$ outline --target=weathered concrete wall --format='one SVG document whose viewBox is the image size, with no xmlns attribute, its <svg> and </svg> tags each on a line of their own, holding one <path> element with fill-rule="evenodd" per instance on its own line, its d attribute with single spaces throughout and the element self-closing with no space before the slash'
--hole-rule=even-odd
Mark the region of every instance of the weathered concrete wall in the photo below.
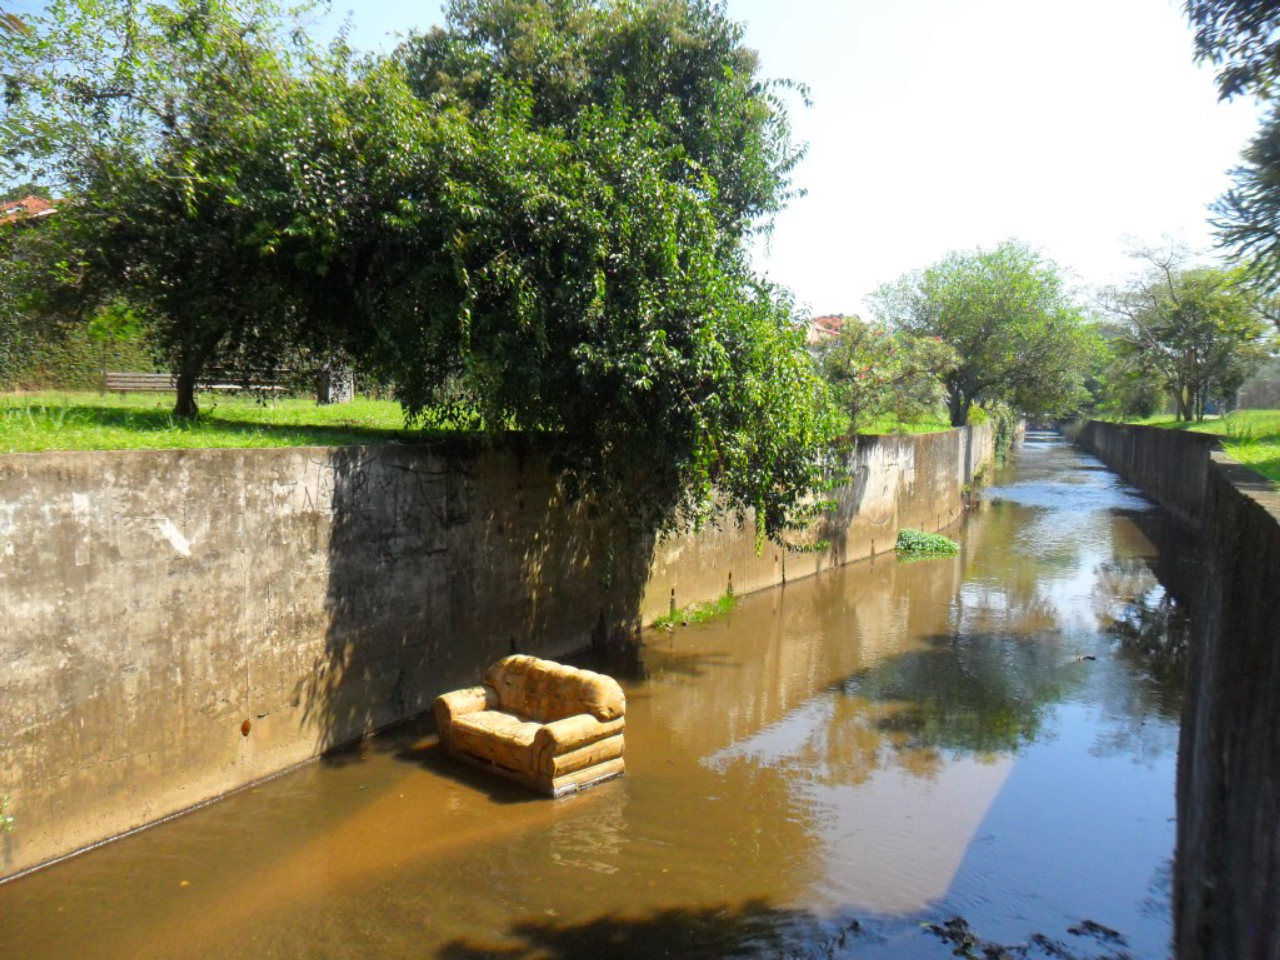
<svg viewBox="0 0 1280 960">
<path fill-rule="evenodd" d="M 1218 438 L 1214 435 L 1150 427 L 1088 421 L 1081 429 L 1077 440 L 1097 455 L 1102 461 L 1191 528 L 1199 530 L 1202 524 L 1210 453 L 1218 447 Z"/>
<path fill-rule="evenodd" d="M 757 557 L 753 531 L 729 526 L 660 543 L 562 503 L 540 456 L 530 451 L 398 446 L 236 451 L 70 453 L 0 456 L 0 794 L 10 793 L 17 829 L 0 837 L 0 876 L 7 876 L 250 783 L 363 734 L 422 712 L 444 690 L 475 681 L 486 664 L 514 650 L 559 656 L 668 612 L 673 593 L 679 605 L 716 598 L 732 583 L 738 593 L 760 589 L 891 548 L 899 525 L 938 529 L 960 516 L 962 488 L 991 456 L 991 430 L 978 427 L 929 437 L 861 439 L 849 459 L 850 484 L 836 491 L 839 511 L 822 522 L 830 550 L 786 556 L 772 545 Z"/>
<path fill-rule="evenodd" d="M 1280 956 L 1280 496 L 1269 482 L 1201 442 L 1171 442 L 1152 429 L 1092 423 L 1079 435 L 1082 443 L 1154 498 L 1175 502 L 1190 527 L 1200 532 L 1206 574 L 1193 604 L 1194 616 L 1178 765 L 1178 840 L 1174 876 L 1175 937 L 1178 960 L 1274 960 Z M 1190 440 L 1193 435 L 1163 431 Z"/>
</svg>

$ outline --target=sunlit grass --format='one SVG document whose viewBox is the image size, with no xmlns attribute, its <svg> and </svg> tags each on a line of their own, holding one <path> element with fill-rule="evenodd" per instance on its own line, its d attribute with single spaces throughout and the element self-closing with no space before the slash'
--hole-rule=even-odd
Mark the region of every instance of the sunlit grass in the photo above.
<svg viewBox="0 0 1280 960">
<path fill-rule="evenodd" d="M 321 406 L 306 398 L 259 400 L 251 396 L 199 394 L 201 417 L 193 423 L 172 416 L 172 394 L 115 394 L 43 392 L 0 395 L 0 453 L 70 450 L 279 447 L 385 443 L 423 438 L 423 431 L 405 429 L 402 407 L 392 401 L 358 399 L 350 403 Z"/>
<path fill-rule="evenodd" d="M 1144 425 L 1221 435 L 1223 450 L 1229 456 L 1266 477 L 1274 483 L 1280 484 L 1280 410 L 1240 410 L 1222 417 L 1210 418 L 1198 423 L 1178 422 L 1168 415 L 1132 421 Z"/>
</svg>

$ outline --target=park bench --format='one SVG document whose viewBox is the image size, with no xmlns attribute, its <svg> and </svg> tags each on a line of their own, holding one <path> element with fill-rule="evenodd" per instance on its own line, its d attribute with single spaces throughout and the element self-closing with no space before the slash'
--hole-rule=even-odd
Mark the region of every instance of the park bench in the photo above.
<svg viewBox="0 0 1280 960">
<path fill-rule="evenodd" d="M 290 372 L 285 370 L 259 371 L 238 371 L 221 368 L 210 368 L 197 382 L 198 389 L 224 391 L 283 391 L 288 389 L 287 379 Z M 103 376 L 103 393 L 172 392 L 176 390 L 176 379 L 171 373 L 158 373 L 106 371 Z"/>
</svg>

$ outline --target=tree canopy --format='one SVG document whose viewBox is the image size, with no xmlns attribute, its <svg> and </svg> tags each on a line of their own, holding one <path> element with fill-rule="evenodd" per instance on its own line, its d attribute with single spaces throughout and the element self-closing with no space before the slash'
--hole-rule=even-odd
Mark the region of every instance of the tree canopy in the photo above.
<svg viewBox="0 0 1280 960">
<path fill-rule="evenodd" d="M 1124 287 L 1110 289 L 1104 296 L 1102 304 L 1123 329 L 1112 341 L 1121 372 L 1135 385 L 1153 376 L 1174 402 L 1178 420 L 1203 420 L 1209 401 L 1229 402 L 1242 383 L 1268 355 L 1263 339 L 1264 327 L 1255 293 L 1244 284 L 1243 271 L 1187 264 L 1185 256 L 1175 252 L 1145 252 L 1147 270 Z"/>
<path fill-rule="evenodd" d="M 972 405 L 1003 400 L 1027 415 L 1047 415 L 1072 411 L 1083 397 L 1083 381 L 1097 340 L 1081 309 L 1071 300 L 1057 266 L 1020 241 L 1006 241 L 991 250 L 951 253 L 940 261 L 881 288 L 871 299 L 878 320 L 915 337 L 933 337 L 952 347 L 957 356 L 955 367 L 943 377 L 952 425 L 965 425 Z"/>
</svg>

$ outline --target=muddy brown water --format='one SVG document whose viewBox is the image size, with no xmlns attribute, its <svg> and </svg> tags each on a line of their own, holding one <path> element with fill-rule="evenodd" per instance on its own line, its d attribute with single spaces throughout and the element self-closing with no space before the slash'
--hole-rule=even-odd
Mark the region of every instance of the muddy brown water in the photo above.
<svg viewBox="0 0 1280 960">
<path fill-rule="evenodd" d="M 1169 537 L 1167 520 L 1114 476 L 1052 436 L 1033 435 L 960 529 L 961 556 L 904 563 L 887 556 L 747 598 L 721 623 L 645 634 L 643 644 L 578 660 L 619 677 L 628 694 L 627 777 L 560 801 L 540 800 L 447 761 L 427 726 L 409 727 L 0 888 L 0 956 L 4 958 L 265 958 L 874 957 L 949 957 L 953 951 L 923 926 L 958 916 L 984 941 L 1043 950 L 1031 938 L 1047 936 L 1071 955 L 1167 957 L 1183 610 L 1160 580 L 1188 558 L 1157 546 Z M 1082 921 L 1118 931 L 1122 947 Z"/>
</svg>

